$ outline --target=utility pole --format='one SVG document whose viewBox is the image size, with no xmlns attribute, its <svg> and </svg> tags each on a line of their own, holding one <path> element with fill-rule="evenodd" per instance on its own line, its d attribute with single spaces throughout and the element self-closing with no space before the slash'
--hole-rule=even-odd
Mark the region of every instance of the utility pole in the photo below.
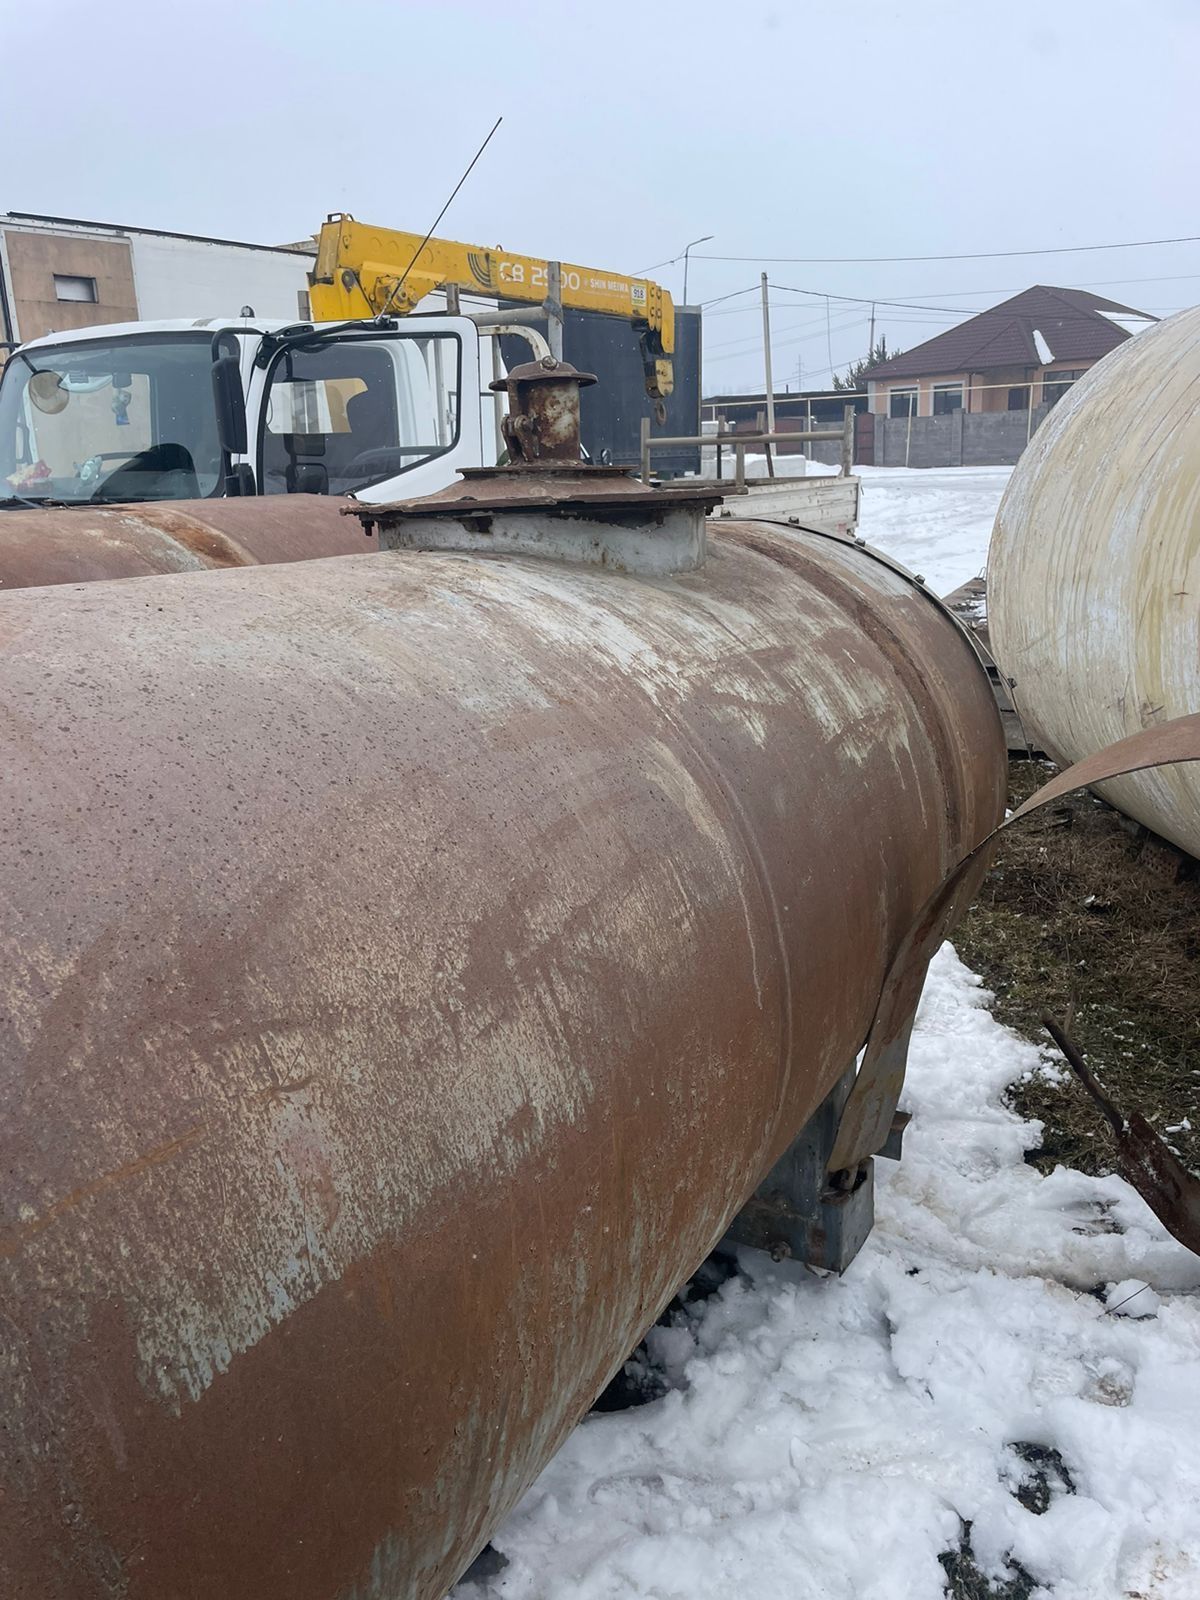
<svg viewBox="0 0 1200 1600">
<path fill-rule="evenodd" d="M 775 416 L 772 371 L 768 282 L 767 274 L 763 271 L 761 278 L 764 359 L 767 417 L 767 432 L 772 435 L 775 431 Z"/>
<path fill-rule="evenodd" d="M 875 345 L 875 335 L 876 305 L 872 301 L 870 312 L 870 326 L 868 352 L 868 361 L 873 360 Z"/>
</svg>

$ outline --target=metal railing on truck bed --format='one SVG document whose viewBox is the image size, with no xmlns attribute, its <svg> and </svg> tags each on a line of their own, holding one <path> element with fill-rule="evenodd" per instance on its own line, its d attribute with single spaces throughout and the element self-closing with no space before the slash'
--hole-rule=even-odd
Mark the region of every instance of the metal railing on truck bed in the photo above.
<svg viewBox="0 0 1200 1600">
<path fill-rule="evenodd" d="M 768 478 L 775 478 L 774 459 L 770 451 L 773 445 L 837 441 L 841 446 L 840 473 L 848 477 L 853 470 L 855 415 L 853 406 L 845 406 L 842 428 L 837 429 L 773 432 L 739 433 L 719 424 L 716 433 L 687 436 L 651 436 L 649 419 L 643 417 L 641 427 L 641 478 L 647 482 L 651 476 L 650 457 L 653 450 L 670 447 L 716 448 L 718 480 L 720 477 L 722 449 L 732 447 L 735 459 L 735 483 L 739 488 L 745 486 L 745 457 L 747 446 L 765 445 Z"/>
</svg>

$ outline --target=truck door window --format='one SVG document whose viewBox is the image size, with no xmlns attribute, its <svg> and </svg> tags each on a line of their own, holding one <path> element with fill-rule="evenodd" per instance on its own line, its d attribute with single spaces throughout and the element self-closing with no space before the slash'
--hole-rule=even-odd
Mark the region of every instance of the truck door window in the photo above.
<svg viewBox="0 0 1200 1600">
<path fill-rule="evenodd" d="M 346 494 L 397 475 L 453 447 L 459 432 L 460 343 L 456 335 L 410 335 L 379 338 L 347 337 L 283 350 L 269 372 L 263 417 L 259 482 L 264 493 L 303 492 Z"/>
</svg>

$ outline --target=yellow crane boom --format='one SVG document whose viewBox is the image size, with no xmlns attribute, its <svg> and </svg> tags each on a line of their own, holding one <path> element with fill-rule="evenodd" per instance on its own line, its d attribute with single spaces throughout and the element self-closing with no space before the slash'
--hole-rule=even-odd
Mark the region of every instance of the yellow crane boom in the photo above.
<svg viewBox="0 0 1200 1600">
<path fill-rule="evenodd" d="M 320 230 L 315 270 L 310 276 L 310 308 L 316 321 L 342 321 L 371 318 L 385 312 L 405 316 L 429 293 L 452 285 L 462 292 L 538 305 L 548 298 L 550 262 L 478 246 L 370 226 L 346 214 L 331 214 Z M 563 307 L 597 312 L 630 321 L 642 336 L 647 393 L 660 400 L 673 388 L 674 308 L 670 294 L 653 281 L 561 263 L 561 300 Z"/>
</svg>

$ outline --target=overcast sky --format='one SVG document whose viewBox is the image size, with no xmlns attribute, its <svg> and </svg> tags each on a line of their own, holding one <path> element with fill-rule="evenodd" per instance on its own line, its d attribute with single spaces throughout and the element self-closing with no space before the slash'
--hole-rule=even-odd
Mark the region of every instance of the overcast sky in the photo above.
<svg viewBox="0 0 1200 1600">
<path fill-rule="evenodd" d="M 918 301 L 938 311 L 878 307 L 879 330 L 906 346 L 1032 282 L 1085 286 L 1156 314 L 1200 300 L 1200 243 L 1000 259 L 822 264 L 766 258 L 901 257 L 1026 250 L 1200 234 L 1196 169 L 1200 138 L 1200 0 L 874 0 L 749 3 L 439 3 L 127 0 L 118 10 L 65 0 L 5 7 L 5 89 L 0 105 L 1 207 L 266 242 L 292 241 L 313 232 L 330 209 L 424 233 L 497 114 L 503 124 L 438 231 L 450 237 L 627 272 L 646 268 L 679 297 L 683 265 L 662 263 L 700 234 L 715 238 L 692 253 L 688 300 L 704 301 L 755 285 L 763 268 L 771 277 L 777 383 L 816 385 L 867 349 L 867 306 L 813 299 L 783 289 Z M 758 305 L 749 294 L 705 313 L 708 389 L 762 387 Z"/>
</svg>

